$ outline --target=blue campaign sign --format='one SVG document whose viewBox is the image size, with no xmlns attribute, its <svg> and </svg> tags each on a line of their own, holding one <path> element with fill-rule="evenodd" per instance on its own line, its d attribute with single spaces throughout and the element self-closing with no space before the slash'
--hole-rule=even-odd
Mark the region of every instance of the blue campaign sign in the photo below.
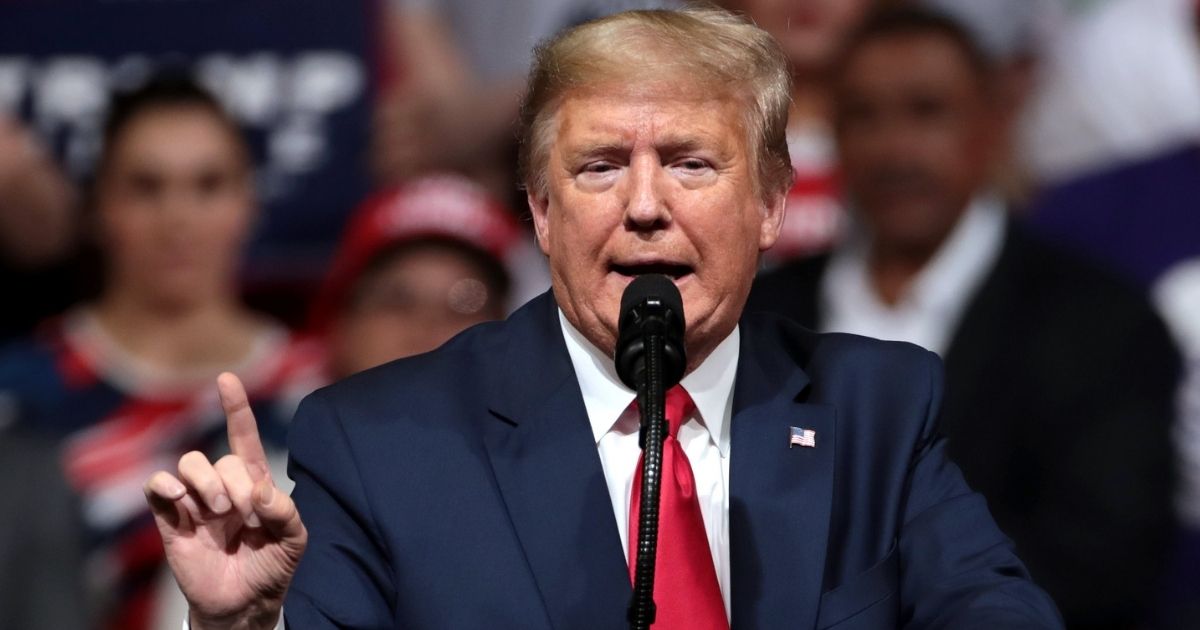
<svg viewBox="0 0 1200 630">
<path fill-rule="evenodd" d="M 316 276 L 320 270 L 346 215 L 369 189 L 365 159 L 372 98 L 377 76 L 373 0 L 10 0 L 0 2 L 0 110 L 18 115 L 49 142 L 72 175 L 87 176 L 98 152 L 105 109 L 112 89 L 134 84 L 160 65 L 191 68 L 202 82 L 214 91 L 246 131 L 256 158 L 258 187 L 263 210 L 260 231 L 252 247 L 248 269 L 251 281 L 292 283 Z"/>
</svg>

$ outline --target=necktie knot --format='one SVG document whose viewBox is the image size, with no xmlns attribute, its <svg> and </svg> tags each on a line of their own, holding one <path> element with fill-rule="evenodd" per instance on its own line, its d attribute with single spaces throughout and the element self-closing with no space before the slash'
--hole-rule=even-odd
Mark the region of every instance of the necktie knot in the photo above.
<svg viewBox="0 0 1200 630">
<path fill-rule="evenodd" d="M 666 392 L 664 411 L 665 418 L 668 424 L 668 436 L 675 438 L 682 423 L 695 409 L 695 404 L 686 390 L 680 385 L 676 385 Z"/>
</svg>

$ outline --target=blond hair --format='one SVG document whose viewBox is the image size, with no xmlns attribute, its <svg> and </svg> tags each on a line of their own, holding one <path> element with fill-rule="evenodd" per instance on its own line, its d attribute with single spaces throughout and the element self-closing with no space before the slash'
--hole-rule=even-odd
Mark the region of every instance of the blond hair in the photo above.
<svg viewBox="0 0 1200 630">
<path fill-rule="evenodd" d="M 626 84 L 642 82 L 686 81 L 718 95 L 726 95 L 744 101 L 743 125 L 751 154 L 755 156 L 757 190 L 765 198 L 789 189 L 793 175 L 785 136 L 792 85 L 785 55 L 770 35 L 734 13 L 712 8 L 692 8 L 677 11 L 655 10 L 629 11 L 588 22 L 563 32 L 537 47 L 520 116 L 520 177 L 525 186 L 537 195 L 547 193 L 546 168 L 556 112 L 564 95 L 574 89 L 614 82 Z"/>
</svg>

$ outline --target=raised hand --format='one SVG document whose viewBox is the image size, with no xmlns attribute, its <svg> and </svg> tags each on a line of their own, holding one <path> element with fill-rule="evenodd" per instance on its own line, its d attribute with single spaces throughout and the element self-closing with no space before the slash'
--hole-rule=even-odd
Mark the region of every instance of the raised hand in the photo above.
<svg viewBox="0 0 1200 630">
<path fill-rule="evenodd" d="M 216 379 L 226 419 L 231 453 L 212 464 L 202 453 L 191 451 L 179 459 L 178 476 L 160 470 L 145 483 L 145 494 L 156 519 L 171 570 L 189 604 L 192 629 L 227 628 L 273 628 L 277 622 L 283 599 L 307 542 L 307 533 L 292 499 L 275 486 L 244 387 L 236 376 L 225 372 Z"/>
</svg>

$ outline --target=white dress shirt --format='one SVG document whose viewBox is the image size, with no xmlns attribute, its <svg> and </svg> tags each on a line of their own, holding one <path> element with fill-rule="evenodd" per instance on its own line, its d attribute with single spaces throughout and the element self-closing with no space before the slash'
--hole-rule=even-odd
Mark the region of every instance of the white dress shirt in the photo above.
<svg viewBox="0 0 1200 630">
<path fill-rule="evenodd" d="M 854 231 L 847 243 L 833 254 L 820 285 L 820 327 L 823 331 L 852 333 L 882 339 L 912 342 L 943 356 L 965 308 L 994 265 L 1003 245 L 1005 226 L 1005 208 L 998 198 L 983 195 L 974 200 L 935 255 L 917 275 L 898 302 L 892 306 L 883 302 L 875 291 L 868 268 L 869 238 L 861 229 Z"/>
<path fill-rule="evenodd" d="M 727 616 L 730 612 L 729 525 L 729 460 L 733 386 L 739 354 L 739 331 L 736 327 L 697 368 L 683 378 L 681 383 L 695 403 L 696 409 L 681 425 L 677 437 L 693 469 L 699 502 Z M 569 323 L 560 310 L 559 319 L 597 445 L 622 545 L 621 553 L 628 559 L 629 538 L 628 523 L 633 481 L 641 451 L 638 444 L 639 416 L 631 406 L 637 394 L 620 381 L 611 358 L 600 351 Z"/>
</svg>

